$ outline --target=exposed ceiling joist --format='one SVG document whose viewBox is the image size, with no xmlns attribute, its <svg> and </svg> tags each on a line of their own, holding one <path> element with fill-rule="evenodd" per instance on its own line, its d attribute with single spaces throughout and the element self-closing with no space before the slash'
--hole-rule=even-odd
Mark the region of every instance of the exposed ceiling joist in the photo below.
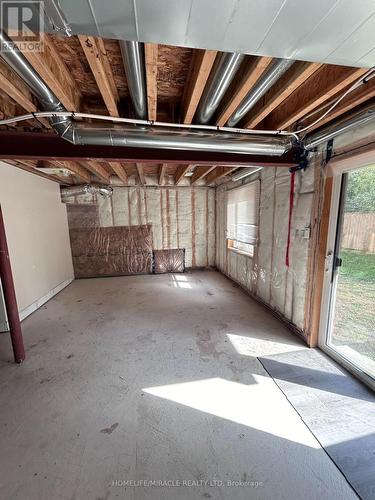
<svg viewBox="0 0 375 500">
<path fill-rule="evenodd" d="M 238 107 L 244 98 L 254 85 L 265 72 L 272 62 L 272 58 L 268 57 L 260 57 L 258 58 L 253 58 L 246 72 L 243 76 L 238 85 L 234 90 L 229 100 L 225 103 L 224 107 L 220 112 L 216 124 L 220 126 L 224 126 L 229 118 Z"/>
<path fill-rule="evenodd" d="M 206 180 L 207 184 L 211 184 L 222 178 L 226 176 L 233 171 L 237 169 L 237 167 L 231 167 L 219 166 L 221 167 L 217 167 L 213 170 L 207 175 Z"/>
<path fill-rule="evenodd" d="M 146 82 L 147 86 L 147 90 L 148 118 L 150 120 L 156 121 L 157 117 L 157 71 L 158 49 L 158 45 L 156 44 L 145 43 L 144 47 L 145 49 Z"/>
<path fill-rule="evenodd" d="M 102 182 L 108 183 L 110 180 L 110 175 L 104 167 L 104 166 L 99 163 L 100 162 L 93 160 L 89 160 L 91 161 L 80 161 L 80 164 L 86 169 L 90 171 L 96 176 L 100 179 L 101 183 Z"/>
<path fill-rule="evenodd" d="M 19 43 L 22 53 L 44 81 L 51 89 L 66 108 L 70 111 L 78 111 L 81 99 L 81 95 L 79 87 L 73 78 L 69 70 L 63 61 L 51 38 L 45 34 L 41 34 L 41 39 L 43 46 L 43 51 L 39 52 L 34 51 L 22 50 L 23 44 Z"/>
<path fill-rule="evenodd" d="M 73 182 L 71 178 L 65 177 L 64 178 L 45 173 L 41 170 L 36 168 L 37 164 L 37 161 L 25 160 L 5 160 L 10 164 L 21 169 L 49 180 L 61 184 L 72 184 Z"/>
<path fill-rule="evenodd" d="M 276 83 L 265 95 L 261 101 L 255 105 L 253 109 L 250 112 L 244 126 L 251 129 L 254 128 L 274 110 L 280 105 L 299 87 L 323 65 L 319 63 L 296 62 Z"/>
<path fill-rule="evenodd" d="M 182 122 L 186 124 L 191 124 L 206 84 L 211 70 L 217 54 L 217 51 L 195 49 L 194 51 L 190 68 L 189 75 L 183 98 L 182 109 Z"/>
<path fill-rule="evenodd" d="M 370 79 L 367 83 L 362 85 L 351 94 L 349 95 L 335 108 L 324 118 L 320 121 L 316 125 L 311 127 L 310 132 L 322 126 L 335 119 L 375 97 L 375 79 Z M 312 123 L 319 115 L 317 114 L 306 120 L 306 123 Z M 322 109 L 322 114 L 324 111 Z"/>
<path fill-rule="evenodd" d="M 189 170 L 190 166 L 191 165 L 179 165 L 177 169 L 175 175 L 175 184 L 178 185 L 184 177 L 187 171 Z"/>
<path fill-rule="evenodd" d="M 197 166 L 195 169 L 193 174 L 191 178 L 191 184 L 194 184 L 205 177 L 205 176 L 215 168 L 215 166 Z"/>
<path fill-rule="evenodd" d="M 67 161 L 54 161 L 56 162 L 51 162 L 51 166 L 55 166 L 52 164 L 55 163 L 58 168 L 65 168 L 69 170 L 80 179 L 85 182 L 91 183 L 91 176 L 88 170 L 78 163 L 77 162 Z"/>
<path fill-rule="evenodd" d="M 18 104 L 14 101 L 12 99 L 8 99 L 7 96 L 0 90 L 0 115 L 1 119 L 5 119 L 10 117 L 15 116 L 20 108 Z"/>
<path fill-rule="evenodd" d="M 144 185 L 146 185 L 146 181 L 144 172 L 143 165 L 139 163 L 136 163 L 136 167 L 140 184 L 143 186 Z"/>
<path fill-rule="evenodd" d="M 160 164 L 158 175 L 158 183 L 159 185 L 163 185 L 165 181 L 165 174 L 167 166 L 166 164 L 162 164 L 161 166 Z"/>
<path fill-rule="evenodd" d="M 110 165 L 114 172 L 125 185 L 128 183 L 128 177 L 124 166 L 119 162 L 110 162 Z"/>
<path fill-rule="evenodd" d="M 270 129 L 284 129 L 288 128 L 314 109 L 330 99 L 365 74 L 368 69 L 360 68 L 351 68 L 340 66 L 322 66 L 319 70 L 302 85 L 280 106 L 265 120 L 266 127 Z"/>
<path fill-rule="evenodd" d="M 108 61 L 103 40 L 101 40 L 92 36 L 80 35 L 78 37 L 86 58 L 93 74 L 101 95 L 111 117 L 112 116 L 118 117 L 119 113 L 117 105 L 119 99 L 116 87 L 114 81 L 111 67 Z"/>
<path fill-rule="evenodd" d="M 0 58 L 0 85 L 1 89 L 25 110 L 30 113 L 38 111 L 31 92 L 29 88 L 5 62 L 4 60 Z M 49 127 L 49 123 L 47 119 L 40 118 L 40 121 L 47 127 Z"/>
</svg>

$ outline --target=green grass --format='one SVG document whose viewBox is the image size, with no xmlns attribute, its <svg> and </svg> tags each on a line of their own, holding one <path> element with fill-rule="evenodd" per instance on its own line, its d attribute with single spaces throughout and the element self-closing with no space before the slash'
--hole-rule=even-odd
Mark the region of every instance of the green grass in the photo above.
<svg viewBox="0 0 375 500">
<path fill-rule="evenodd" d="M 375 254 L 367 253 L 363 253 L 359 251 L 351 250 L 342 250 L 341 255 L 343 260 L 343 264 L 340 270 L 340 276 L 344 278 L 349 278 L 352 280 L 357 281 L 375 282 Z"/>
<path fill-rule="evenodd" d="M 338 345 L 348 345 L 362 354 L 374 360 L 375 360 L 375 316 L 374 312 L 375 294 L 375 254 L 369 254 L 351 250 L 343 250 L 341 256 L 343 260 L 343 264 L 339 271 L 334 324 L 333 333 L 333 342 Z"/>
</svg>

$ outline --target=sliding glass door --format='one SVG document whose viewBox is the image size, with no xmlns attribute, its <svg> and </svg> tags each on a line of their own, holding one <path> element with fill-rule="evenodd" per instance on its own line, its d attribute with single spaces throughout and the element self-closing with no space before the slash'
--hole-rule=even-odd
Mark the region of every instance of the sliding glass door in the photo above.
<svg viewBox="0 0 375 500">
<path fill-rule="evenodd" d="M 375 378 L 375 165 L 351 171 L 335 179 L 336 186 L 333 192 L 333 207 L 330 224 L 331 240 L 331 249 L 327 254 L 326 275 L 325 312 L 323 324 L 322 347 L 328 352 L 372 385 Z"/>
</svg>

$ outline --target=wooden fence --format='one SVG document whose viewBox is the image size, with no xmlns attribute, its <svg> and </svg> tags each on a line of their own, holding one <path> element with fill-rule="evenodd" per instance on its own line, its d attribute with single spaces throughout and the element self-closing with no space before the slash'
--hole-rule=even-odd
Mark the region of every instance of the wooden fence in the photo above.
<svg viewBox="0 0 375 500">
<path fill-rule="evenodd" d="M 343 233 L 342 248 L 349 249 L 358 250 L 371 253 L 375 253 L 375 213 L 346 213 L 344 216 Z"/>
</svg>

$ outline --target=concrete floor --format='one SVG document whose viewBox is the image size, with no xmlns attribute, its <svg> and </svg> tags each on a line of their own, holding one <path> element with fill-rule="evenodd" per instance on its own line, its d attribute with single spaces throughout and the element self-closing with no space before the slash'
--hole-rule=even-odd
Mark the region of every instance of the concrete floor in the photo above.
<svg viewBox="0 0 375 500">
<path fill-rule="evenodd" d="M 28 358 L 22 366 L 12 365 L 9 336 L 0 335 L 0 450 L 0 498 L 36 500 L 83 499 L 175 500 L 208 498 L 224 500 L 261 499 L 347 500 L 357 498 L 345 480 L 256 357 L 306 349 L 280 323 L 220 274 L 212 272 L 196 272 L 185 275 L 137 276 L 76 281 L 22 323 Z M 142 483 L 149 480 L 165 482 L 160 485 Z"/>
</svg>

